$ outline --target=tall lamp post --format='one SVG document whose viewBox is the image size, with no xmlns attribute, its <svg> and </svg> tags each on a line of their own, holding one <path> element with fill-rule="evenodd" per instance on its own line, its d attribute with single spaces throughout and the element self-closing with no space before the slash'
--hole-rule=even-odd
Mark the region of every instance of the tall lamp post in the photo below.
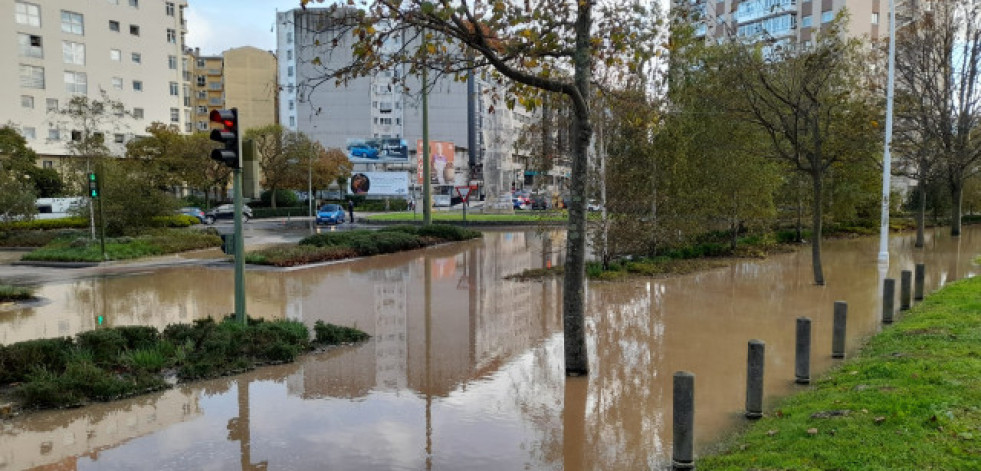
<svg viewBox="0 0 981 471">
<path fill-rule="evenodd" d="M 878 259 L 879 264 L 887 267 L 889 263 L 888 240 L 890 204 L 891 154 L 891 145 L 893 130 L 893 111 L 895 79 L 895 0 L 890 0 L 890 13 L 889 22 L 890 26 L 888 58 L 887 97 L 886 122 L 883 167 L 882 207 L 881 211 L 880 240 Z"/>
</svg>

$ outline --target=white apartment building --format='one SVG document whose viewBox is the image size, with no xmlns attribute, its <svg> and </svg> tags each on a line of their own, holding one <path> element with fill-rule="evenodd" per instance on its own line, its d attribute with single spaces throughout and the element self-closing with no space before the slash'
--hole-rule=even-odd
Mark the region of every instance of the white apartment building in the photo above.
<svg viewBox="0 0 981 471">
<path fill-rule="evenodd" d="M 351 63 L 351 38 L 332 35 L 327 9 L 308 8 L 277 13 L 277 51 L 280 89 L 279 122 L 289 129 L 303 132 L 327 147 L 345 149 L 351 139 L 384 138 L 405 140 L 409 150 L 408 163 L 355 163 L 355 170 L 410 172 L 410 182 L 415 182 L 418 163 L 416 142 L 422 138 L 421 78 L 407 75 L 408 66 L 399 66 L 349 81 L 346 85 L 336 86 L 333 81 L 319 81 L 322 71 Z M 431 141 L 451 141 L 456 149 L 454 186 L 478 182 L 486 195 L 498 195 L 526 185 L 526 171 L 514 144 L 520 130 L 536 117 L 520 107 L 509 110 L 499 102 L 492 113 L 487 97 L 492 84 L 475 78 L 470 91 L 467 84 L 443 77 L 435 80 L 429 95 L 429 137 Z M 555 169 L 556 181 L 568 176 L 568 167 Z M 387 47 L 399 47 L 402 38 L 395 38 Z M 473 117 L 469 116 L 468 101 L 472 101 Z M 473 126 L 473 146 L 470 145 L 470 126 Z M 338 44 L 328 49 L 336 38 Z"/>
<path fill-rule="evenodd" d="M 192 126 L 190 97 L 184 72 L 183 47 L 186 24 L 183 14 L 187 0 L 5 0 L 0 3 L 0 27 L 3 31 L 0 46 L 0 83 L 7 83 L 0 91 L 0 123 L 15 125 L 39 154 L 43 166 L 52 166 L 59 156 L 67 156 L 66 143 L 80 132 L 58 112 L 74 95 L 85 95 L 94 100 L 102 100 L 102 94 L 123 104 L 126 113 L 109 120 L 102 131 L 107 145 L 114 154 L 123 155 L 125 142 L 145 133 L 146 126 L 155 121 L 177 125 L 182 132 L 189 132 Z"/>
</svg>

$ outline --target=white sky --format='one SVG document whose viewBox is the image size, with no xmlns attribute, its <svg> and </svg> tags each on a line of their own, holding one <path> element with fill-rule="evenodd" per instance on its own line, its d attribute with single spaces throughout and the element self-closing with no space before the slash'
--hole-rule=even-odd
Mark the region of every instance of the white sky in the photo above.
<svg viewBox="0 0 981 471">
<path fill-rule="evenodd" d="M 276 50 L 275 25 L 275 12 L 299 8 L 300 0 L 188 0 L 188 6 L 185 12 L 188 24 L 187 28 L 186 45 L 192 48 L 200 48 L 203 55 L 217 55 L 228 49 L 245 46 L 251 46 L 266 50 Z M 323 6 L 323 4 L 315 4 L 312 6 Z"/>
</svg>

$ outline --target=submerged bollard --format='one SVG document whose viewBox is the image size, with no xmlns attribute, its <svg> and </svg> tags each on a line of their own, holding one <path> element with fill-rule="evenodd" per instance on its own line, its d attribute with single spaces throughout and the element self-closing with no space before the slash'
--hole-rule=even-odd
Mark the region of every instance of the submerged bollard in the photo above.
<svg viewBox="0 0 981 471">
<path fill-rule="evenodd" d="M 901 273 L 900 307 L 900 310 L 910 310 L 912 303 L 911 287 L 912 283 L 912 272 L 908 270 L 903 270 Z"/>
<path fill-rule="evenodd" d="M 757 419 L 763 417 L 763 387 L 765 356 L 765 342 L 754 339 L 749 341 L 748 346 L 746 407 L 745 416 L 750 419 Z"/>
<path fill-rule="evenodd" d="M 683 371 L 674 373 L 673 382 L 673 445 L 672 468 L 676 470 L 695 469 L 693 452 L 694 438 L 693 430 L 694 420 L 694 374 Z"/>
<path fill-rule="evenodd" d="M 832 358 L 840 359 L 845 357 L 846 321 L 847 319 L 847 302 L 843 301 L 837 301 L 834 303 L 833 324 L 832 347 Z"/>
<path fill-rule="evenodd" d="M 799 384 L 809 384 L 810 380 L 810 361 L 811 339 L 811 319 L 804 317 L 796 319 L 796 347 L 795 370 L 795 382 Z"/>
<path fill-rule="evenodd" d="M 915 281 L 914 300 L 919 301 L 924 299 L 925 266 L 926 264 L 915 264 Z"/>
<path fill-rule="evenodd" d="M 895 280 L 891 278 L 887 278 L 884 280 L 883 291 L 883 301 L 882 322 L 886 324 L 890 324 L 893 322 L 894 310 L 895 288 Z"/>
</svg>

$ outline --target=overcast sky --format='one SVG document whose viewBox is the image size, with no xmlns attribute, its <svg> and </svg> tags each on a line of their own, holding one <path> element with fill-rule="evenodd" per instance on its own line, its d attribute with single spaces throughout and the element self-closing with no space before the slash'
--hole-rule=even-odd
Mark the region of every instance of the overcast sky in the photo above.
<svg viewBox="0 0 981 471">
<path fill-rule="evenodd" d="M 185 15 L 188 21 L 186 43 L 188 47 L 201 49 L 202 54 L 217 55 L 228 49 L 244 46 L 251 46 L 266 50 L 276 50 L 275 23 L 275 12 L 299 8 L 300 0 L 189 0 Z"/>
</svg>

